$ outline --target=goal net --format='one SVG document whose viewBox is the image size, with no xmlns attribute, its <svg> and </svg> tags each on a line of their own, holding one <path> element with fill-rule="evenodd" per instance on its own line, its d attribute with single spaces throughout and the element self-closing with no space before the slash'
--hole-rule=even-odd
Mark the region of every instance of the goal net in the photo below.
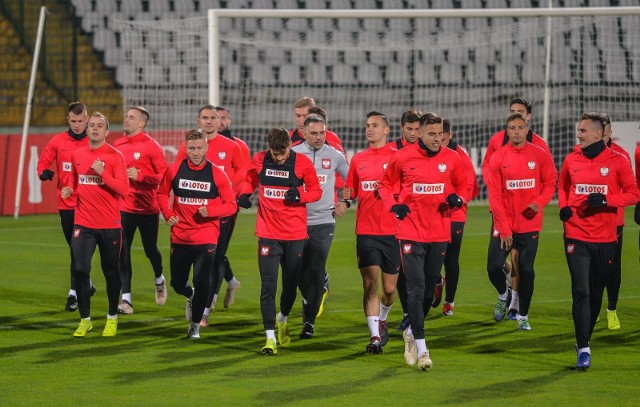
<svg viewBox="0 0 640 407">
<path fill-rule="evenodd" d="M 122 33 L 122 63 L 118 70 L 118 79 L 123 86 L 124 106 L 144 105 L 151 113 L 150 131 L 170 154 L 179 144 L 185 130 L 194 126 L 198 108 L 209 102 L 223 105 L 231 111 L 233 132 L 247 141 L 253 152 L 266 148 L 266 133 L 272 127 L 294 128 L 293 104 L 299 97 L 310 96 L 328 113 L 328 128 L 338 133 L 349 152 L 365 149 L 364 125 L 367 111 L 376 110 L 385 113 L 392 122 L 391 140 L 400 138 L 400 117 L 405 110 L 417 108 L 424 112 L 434 111 L 451 120 L 455 138 L 471 155 L 479 177 L 482 157 L 490 136 L 503 127 L 512 97 L 525 97 L 533 103 L 533 118 L 529 127 L 542 136 L 545 131 L 557 165 L 575 144 L 575 125 L 578 115 L 586 110 L 608 112 L 615 121 L 636 120 L 640 104 L 640 38 L 637 34 L 640 17 L 635 14 L 507 18 L 503 16 L 420 18 L 368 18 L 355 16 L 346 18 L 274 18 L 271 10 L 259 17 L 218 17 L 218 55 L 211 55 L 219 65 L 219 100 L 210 100 L 208 25 L 207 17 L 165 21 L 116 22 Z M 378 17 L 389 11 L 376 10 Z M 486 198 L 484 187 L 480 198 Z"/>
</svg>

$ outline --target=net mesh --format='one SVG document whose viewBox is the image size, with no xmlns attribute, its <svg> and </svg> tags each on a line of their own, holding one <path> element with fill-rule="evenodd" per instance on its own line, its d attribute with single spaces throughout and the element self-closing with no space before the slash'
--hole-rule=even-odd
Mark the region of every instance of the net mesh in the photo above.
<svg viewBox="0 0 640 407">
<path fill-rule="evenodd" d="M 508 114 L 509 101 L 514 97 L 525 97 L 533 103 L 533 117 L 530 128 L 541 135 L 545 86 L 550 90 L 549 144 L 558 165 L 575 143 L 575 122 L 580 113 L 586 111 L 607 111 L 616 122 L 634 120 L 640 104 L 640 94 L 635 90 L 640 81 L 640 38 L 637 34 L 640 16 L 589 17 L 552 17 L 550 25 L 551 52 L 550 81 L 545 84 L 547 18 L 480 18 L 352 19 L 220 18 L 220 103 L 231 111 L 234 132 L 246 141 L 254 152 L 266 148 L 266 133 L 270 127 L 294 127 L 293 102 L 303 96 L 310 96 L 329 113 L 328 128 L 339 134 L 350 154 L 365 148 L 364 126 L 367 111 L 376 110 L 385 113 L 393 123 L 391 139 L 400 137 L 399 121 L 403 112 L 411 108 L 437 112 L 451 120 L 455 139 L 470 152 L 479 176 L 483 152 L 491 135 L 501 129 Z M 142 104 L 153 114 L 149 129 L 169 151 L 180 143 L 185 130 L 194 126 L 198 109 L 208 102 L 208 68 L 207 17 L 189 19 L 145 22 L 116 22 L 122 32 L 122 63 L 118 70 L 125 106 Z M 486 197 L 484 187 L 479 198 Z"/>
</svg>

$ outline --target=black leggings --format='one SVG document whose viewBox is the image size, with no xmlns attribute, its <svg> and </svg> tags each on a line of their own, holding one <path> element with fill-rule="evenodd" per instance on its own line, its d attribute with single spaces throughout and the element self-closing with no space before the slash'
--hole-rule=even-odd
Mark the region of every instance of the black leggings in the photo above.
<svg viewBox="0 0 640 407">
<path fill-rule="evenodd" d="M 140 229 L 140 235 L 145 253 L 151 264 L 156 278 L 161 276 L 163 271 L 162 262 L 162 257 L 157 245 L 159 225 L 159 214 L 134 214 L 125 212 L 121 212 L 121 219 L 123 230 L 123 246 L 122 253 L 119 264 L 120 275 L 122 287 L 122 293 L 131 293 L 132 268 L 131 263 L 131 247 L 135 235 L 136 229 Z"/>
<path fill-rule="evenodd" d="M 607 308 L 610 310 L 616 310 L 619 297 L 619 293 L 621 284 L 621 259 L 623 240 L 623 232 L 624 226 L 617 226 L 617 240 L 612 272 L 607 280 L 606 285 L 608 304 Z"/>
<path fill-rule="evenodd" d="M 72 256 L 71 251 L 71 241 L 73 232 L 74 222 L 74 210 L 59 210 L 59 215 L 61 223 L 62 230 L 66 240 L 69 246 L 70 252 L 70 256 Z M 74 274 L 73 263 L 71 260 L 70 265 L 70 287 L 72 290 L 76 290 L 75 278 Z"/>
<path fill-rule="evenodd" d="M 463 222 L 451 222 L 451 241 L 448 245 L 444 261 L 444 268 L 446 277 L 445 296 L 445 302 L 453 303 L 457 289 L 460 271 L 459 260 L 465 223 Z"/>
<path fill-rule="evenodd" d="M 121 287 L 118 271 L 118 262 L 121 246 L 121 229 L 93 229 L 75 225 L 71 242 L 72 261 L 75 277 L 78 306 L 81 318 L 90 318 L 90 281 L 91 261 L 97 245 L 99 247 L 102 270 L 105 277 L 109 307 L 108 315 L 117 315 L 118 300 Z"/>
<path fill-rule="evenodd" d="M 211 272 L 215 256 L 216 246 L 212 244 L 194 245 L 171 244 L 170 266 L 171 272 L 171 285 L 175 292 L 189 299 L 195 289 L 195 294 L 192 303 L 192 321 L 200 323 L 202 317 L 209 293 L 209 275 Z M 189 275 L 193 265 L 193 288 L 188 285 Z"/>
</svg>

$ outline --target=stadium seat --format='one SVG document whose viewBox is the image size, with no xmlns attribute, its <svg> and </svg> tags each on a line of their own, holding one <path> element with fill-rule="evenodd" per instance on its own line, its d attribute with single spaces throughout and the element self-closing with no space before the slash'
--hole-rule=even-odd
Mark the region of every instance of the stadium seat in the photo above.
<svg viewBox="0 0 640 407">
<path fill-rule="evenodd" d="M 510 0 L 510 8 L 531 8 L 531 1 L 529 0 Z"/>
<path fill-rule="evenodd" d="M 288 30 L 291 30 L 297 32 L 307 32 L 310 28 L 310 23 L 308 19 L 304 18 L 292 18 L 287 20 L 286 21 L 286 26 Z"/>
<path fill-rule="evenodd" d="M 350 65 L 338 63 L 330 67 L 332 74 L 332 80 L 333 84 L 340 85 L 354 85 L 352 84 L 358 80 L 355 76 L 354 67 Z"/>
<path fill-rule="evenodd" d="M 453 0 L 431 0 L 431 8 L 434 9 L 453 9 L 454 5 Z"/>
<path fill-rule="evenodd" d="M 104 58 L 104 62 L 106 66 L 111 67 L 116 67 L 120 64 L 121 54 L 120 49 L 116 48 L 107 48 L 105 51 Z"/>
<path fill-rule="evenodd" d="M 76 16 L 83 16 L 87 13 L 93 11 L 92 7 L 92 3 L 91 0 L 71 0 L 71 2 L 75 8 L 76 12 Z"/>
<path fill-rule="evenodd" d="M 581 7 L 585 6 L 585 5 L 582 0 L 564 0 L 564 7 Z"/>
<path fill-rule="evenodd" d="M 295 64 L 302 65 L 309 65 L 313 64 L 313 54 L 311 50 L 306 48 L 301 49 L 296 49 L 292 52 L 291 57 L 292 57 L 291 62 Z"/>
<path fill-rule="evenodd" d="M 313 64 L 306 66 L 306 75 L 307 83 L 312 84 L 321 85 L 325 85 L 329 80 L 327 66 L 319 64 Z"/>
<path fill-rule="evenodd" d="M 342 32 L 347 31 L 357 32 L 362 30 L 361 24 L 361 20 L 356 18 L 341 18 L 337 20 L 338 24 L 337 25 L 337 29 Z"/>
<path fill-rule="evenodd" d="M 274 66 L 289 63 L 291 61 L 287 61 L 287 57 L 284 49 L 280 47 L 264 47 L 265 55 L 264 62 L 269 65 L 273 65 Z"/>
<path fill-rule="evenodd" d="M 125 64 L 120 64 L 116 70 L 116 81 L 121 85 L 134 84 L 138 82 L 136 73 L 136 69 L 133 65 Z"/>
<path fill-rule="evenodd" d="M 402 0 L 386 0 L 382 2 L 381 2 L 384 9 L 391 9 L 398 10 L 405 9 L 404 4 Z"/>
<path fill-rule="evenodd" d="M 254 65 L 250 65 L 251 73 L 250 78 L 253 83 L 259 85 L 271 85 L 275 83 L 274 71 L 270 65 L 262 64 L 256 64 Z"/>
<path fill-rule="evenodd" d="M 301 74 L 301 70 L 300 65 L 288 64 L 283 65 L 279 66 L 279 75 L 278 82 L 285 85 L 298 85 L 303 82 Z"/>
<path fill-rule="evenodd" d="M 434 66 L 430 64 L 418 64 L 414 66 L 414 81 L 416 85 L 436 84 L 437 80 L 434 69 Z"/>
<path fill-rule="evenodd" d="M 409 85 L 409 71 L 407 65 L 393 63 L 386 66 L 385 80 L 388 84 L 397 86 L 398 85 Z"/>
<path fill-rule="evenodd" d="M 522 65 L 522 76 L 521 80 L 525 83 L 540 83 L 544 81 L 545 75 L 545 70 L 544 59 L 542 60 L 537 60 L 531 61 Z"/>
<path fill-rule="evenodd" d="M 605 80 L 608 82 L 627 82 L 627 65 L 624 51 L 618 47 L 608 47 L 603 49 L 603 59 Z"/>
<path fill-rule="evenodd" d="M 108 48 L 116 48 L 115 35 L 113 31 L 106 29 L 100 28 L 93 31 L 93 45 L 95 49 L 100 50 L 104 50 Z"/>
<path fill-rule="evenodd" d="M 508 64 L 497 64 L 495 70 L 495 78 L 496 82 L 501 83 L 509 84 L 517 82 L 518 78 L 517 77 L 517 71 L 514 65 Z"/>
<path fill-rule="evenodd" d="M 330 4 L 329 9 L 350 9 L 352 8 L 350 0 L 329 0 Z"/>
<path fill-rule="evenodd" d="M 102 0 L 98 1 L 95 1 L 95 12 L 102 15 L 106 16 L 118 11 L 118 8 L 116 0 Z"/>
<path fill-rule="evenodd" d="M 461 8 L 466 9 L 482 9 L 482 1 L 480 0 L 465 0 L 460 2 L 461 6 Z"/>
<path fill-rule="evenodd" d="M 490 9 L 501 9 L 508 8 L 506 0 L 485 0 L 485 8 Z"/>
<path fill-rule="evenodd" d="M 388 50 L 381 50 L 379 51 L 369 51 L 368 54 L 369 58 L 368 59 L 370 63 L 380 66 L 386 66 L 393 63 L 393 53 Z"/>
<path fill-rule="evenodd" d="M 473 63 L 468 65 L 467 74 L 466 79 L 472 84 L 485 84 L 489 82 L 488 66 L 484 63 Z"/>
<path fill-rule="evenodd" d="M 462 65 L 458 64 L 442 64 L 440 68 L 440 82 L 446 84 L 455 84 L 462 83 L 463 79 L 462 74 Z"/>
<path fill-rule="evenodd" d="M 426 34 L 432 34 L 437 32 L 436 20 L 433 18 L 417 18 L 414 20 L 415 30 L 417 32 L 418 38 Z"/>
<path fill-rule="evenodd" d="M 330 32 L 336 29 L 337 23 L 337 19 L 329 18 L 317 18 L 311 20 L 312 29 L 318 31 L 328 31 Z"/>
<path fill-rule="evenodd" d="M 358 82 L 365 85 L 379 85 L 383 83 L 383 80 L 380 69 L 377 65 L 368 64 L 364 64 L 357 67 L 357 72 Z"/>
<path fill-rule="evenodd" d="M 139 0 L 128 0 L 126 1 L 122 1 L 120 4 L 120 11 L 124 13 L 129 13 L 127 14 L 133 15 L 136 13 L 141 12 L 143 11 L 142 2 Z"/>
<path fill-rule="evenodd" d="M 327 4 L 326 0 L 306 0 L 304 4 L 306 9 L 327 9 Z"/>
<path fill-rule="evenodd" d="M 103 16 L 95 12 L 87 12 L 82 16 L 81 25 L 83 31 L 88 32 L 92 32 L 97 29 L 103 28 Z"/>
</svg>

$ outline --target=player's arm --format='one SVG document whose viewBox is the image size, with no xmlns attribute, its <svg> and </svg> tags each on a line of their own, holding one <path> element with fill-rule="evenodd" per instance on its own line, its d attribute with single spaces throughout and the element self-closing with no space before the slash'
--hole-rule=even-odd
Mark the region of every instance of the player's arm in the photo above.
<svg viewBox="0 0 640 407">
<path fill-rule="evenodd" d="M 537 212 L 541 211 L 551 200 L 556 190 L 558 174 L 555 164 L 551 156 L 547 154 L 540 154 L 541 169 L 540 167 L 541 187 L 541 194 L 531 203 L 537 205 Z"/>
<path fill-rule="evenodd" d="M 150 149 L 151 165 L 153 169 L 153 173 L 147 174 L 140 170 L 138 170 L 136 181 L 151 186 L 158 186 L 162 179 L 167 169 L 167 164 L 164 152 L 159 144 L 155 143 L 149 143 Z"/>
<path fill-rule="evenodd" d="M 463 200 L 462 204 L 466 203 L 471 200 L 473 195 L 474 181 L 469 175 L 463 161 L 463 157 L 456 153 L 455 155 L 454 166 L 451 175 L 451 179 L 456 195 Z"/>
<path fill-rule="evenodd" d="M 489 176 L 489 166 L 493 153 L 497 150 L 496 143 L 497 137 L 492 136 L 489 141 L 483 160 L 481 169 L 482 173 L 483 180 L 488 190 Z"/>
<path fill-rule="evenodd" d="M 356 169 L 356 164 L 353 158 L 347 175 L 345 179 L 345 184 L 342 193 L 342 199 L 348 200 L 355 199 L 358 194 L 359 178 Z"/>
<path fill-rule="evenodd" d="M 234 194 L 229 180 L 225 172 L 215 166 L 212 166 L 212 172 L 215 183 L 218 189 L 219 197 L 209 201 L 208 205 L 206 205 L 206 217 L 213 218 L 226 217 L 235 214 L 237 210 L 237 206 Z"/>
<path fill-rule="evenodd" d="M 186 142 L 182 142 L 179 148 L 177 154 L 176 152 L 175 162 L 180 162 L 187 158 L 186 149 Z"/>
<path fill-rule="evenodd" d="M 389 162 L 387 168 L 384 172 L 382 178 L 379 182 L 377 187 L 378 195 L 383 202 L 383 204 L 386 210 L 391 211 L 392 207 L 400 202 L 396 199 L 397 186 L 400 182 L 401 170 L 400 166 L 401 164 L 394 155 Z"/>
<path fill-rule="evenodd" d="M 232 153 L 232 160 L 231 165 L 234 170 L 234 174 L 232 179 L 230 180 L 233 186 L 238 185 L 244 181 L 246 170 L 246 164 L 244 161 L 240 147 L 237 143 L 233 142 L 234 146 Z"/>
<path fill-rule="evenodd" d="M 303 203 L 317 202 L 322 196 L 322 191 L 315 168 L 312 163 L 307 157 L 303 160 L 299 158 L 303 157 L 300 153 L 296 162 L 296 172 L 299 177 L 301 175 L 304 183 L 304 188 L 298 188 L 300 198 L 298 202 Z M 301 174 L 299 176 L 298 173 L 298 169 Z"/>
<path fill-rule="evenodd" d="M 176 216 L 176 215 L 171 206 L 171 199 L 172 185 L 173 179 L 175 175 L 172 167 L 169 167 L 165 173 L 160 183 L 157 193 L 157 197 L 159 208 L 163 215 L 164 219 L 168 221 L 172 217 Z"/>
<path fill-rule="evenodd" d="M 78 180 L 77 166 L 74 164 L 76 163 L 75 156 L 75 151 L 71 158 L 72 165 L 71 178 L 72 184 L 62 187 L 61 191 L 61 198 L 65 199 L 69 198 L 73 193 L 73 192 L 77 190 Z"/>
<path fill-rule="evenodd" d="M 253 194 L 259 183 L 258 174 L 261 168 L 264 159 L 265 153 L 261 152 L 255 154 L 245 173 L 244 179 L 240 188 L 240 195 L 248 194 L 249 195 Z"/>
<path fill-rule="evenodd" d="M 464 148 L 460 147 L 461 151 L 459 155 L 462 161 L 462 168 L 464 169 L 464 173 L 467 175 L 469 184 L 471 185 L 471 195 L 469 201 L 473 199 L 478 196 L 479 192 L 479 185 L 478 181 L 473 164 L 470 157 L 467 152 Z"/>
<path fill-rule="evenodd" d="M 489 183 L 487 184 L 489 196 L 490 209 L 493 215 L 494 221 L 494 229 L 498 231 L 500 234 L 501 239 L 512 235 L 512 231 L 510 227 L 505 205 L 503 191 L 504 182 L 500 171 L 501 163 L 501 155 L 493 156 L 493 157 L 489 165 L 488 171 Z"/>
<path fill-rule="evenodd" d="M 113 155 L 112 164 L 112 171 L 103 170 L 101 176 L 104 183 L 109 188 L 117 195 L 121 198 L 125 198 L 127 196 L 129 187 L 128 175 L 123 156 L 119 152 Z"/>
<path fill-rule="evenodd" d="M 57 149 L 55 143 L 56 138 L 53 138 L 48 142 L 43 151 L 38 161 L 37 165 L 37 169 L 38 177 L 43 181 L 52 180 L 55 172 L 51 170 L 52 165 L 57 158 Z"/>
<path fill-rule="evenodd" d="M 639 191 L 636 184 L 631 167 L 630 165 L 622 164 L 618 166 L 618 175 L 619 193 L 606 195 L 607 206 L 616 207 L 622 207 L 634 205 L 639 201 Z"/>
</svg>

